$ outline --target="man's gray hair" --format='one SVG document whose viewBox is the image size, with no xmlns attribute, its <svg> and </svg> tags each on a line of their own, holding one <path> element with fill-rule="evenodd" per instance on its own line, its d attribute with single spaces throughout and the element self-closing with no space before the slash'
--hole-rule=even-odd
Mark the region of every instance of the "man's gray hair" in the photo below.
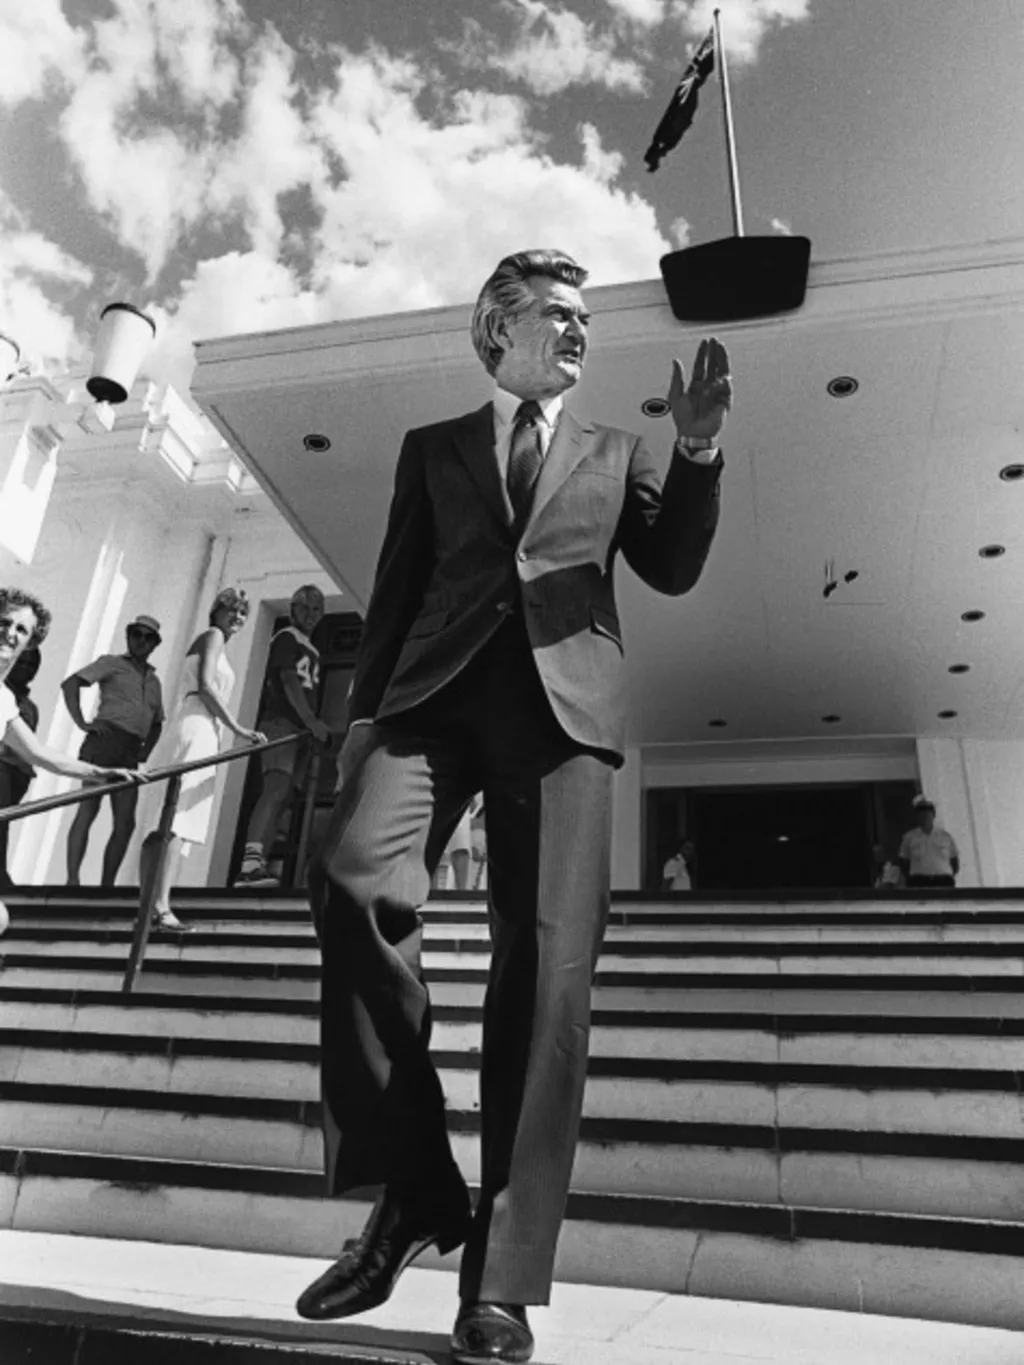
<svg viewBox="0 0 1024 1365">
<path fill-rule="evenodd" d="M 493 376 L 504 352 L 497 340 L 498 323 L 512 321 L 525 311 L 534 298 L 525 281 L 539 275 L 580 289 L 589 273 L 564 252 L 552 249 L 534 249 L 507 256 L 501 261 L 484 285 L 477 300 L 471 324 L 471 335 L 474 347 L 489 374 Z"/>
</svg>

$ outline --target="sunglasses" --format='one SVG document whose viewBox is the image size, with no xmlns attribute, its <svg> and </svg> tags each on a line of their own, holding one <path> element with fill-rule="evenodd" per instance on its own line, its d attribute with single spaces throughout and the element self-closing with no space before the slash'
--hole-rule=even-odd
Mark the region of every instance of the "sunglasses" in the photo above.
<svg viewBox="0 0 1024 1365">
<path fill-rule="evenodd" d="M 146 641 L 158 641 L 159 637 L 153 632 L 144 628 L 131 627 L 127 633 L 131 636 Z"/>
</svg>

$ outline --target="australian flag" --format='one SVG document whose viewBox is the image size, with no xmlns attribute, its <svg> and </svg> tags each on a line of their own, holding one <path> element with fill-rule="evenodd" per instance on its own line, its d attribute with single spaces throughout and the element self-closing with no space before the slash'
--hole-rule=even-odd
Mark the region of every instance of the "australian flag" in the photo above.
<svg viewBox="0 0 1024 1365">
<path fill-rule="evenodd" d="M 651 144 L 644 156 L 649 172 L 655 171 L 666 154 L 674 148 L 692 123 L 698 105 L 698 92 L 714 69 L 715 59 L 715 41 L 713 28 L 705 37 L 691 59 L 654 134 Z"/>
</svg>

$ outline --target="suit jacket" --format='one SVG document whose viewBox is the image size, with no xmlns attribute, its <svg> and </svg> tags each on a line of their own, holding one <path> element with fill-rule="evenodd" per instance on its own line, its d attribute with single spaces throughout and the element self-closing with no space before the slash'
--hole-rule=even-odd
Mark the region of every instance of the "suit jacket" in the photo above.
<svg viewBox="0 0 1024 1365">
<path fill-rule="evenodd" d="M 624 741 L 623 649 L 612 570 L 618 551 L 646 584 L 665 594 L 680 595 L 694 586 L 702 570 L 718 522 L 721 458 L 706 466 L 674 454 L 664 485 L 642 440 L 634 434 L 582 421 L 563 409 L 537 481 L 531 513 L 518 538 L 507 513 L 495 454 L 493 408 L 490 402 L 475 412 L 407 433 L 400 453 L 389 516 L 363 632 L 350 698 L 350 718 L 383 720 L 421 702 L 448 682 L 491 637 L 511 611 L 521 606 L 538 671 L 558 722 L 575 741 L 621 755 Z"/>
</svg>

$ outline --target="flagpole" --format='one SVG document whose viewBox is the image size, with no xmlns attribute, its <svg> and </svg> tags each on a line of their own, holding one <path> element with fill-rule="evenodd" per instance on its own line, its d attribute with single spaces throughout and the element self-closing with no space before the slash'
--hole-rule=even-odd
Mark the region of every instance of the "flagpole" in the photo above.
<svg viewBox="0 0 1024 1365">
<path fill-rule="evenodd" d="M 716 8 L 714 12 L 714 26 L 716 53 L 722 93 L 726 143 L 729 165 L 729 175 L 734 234 L 738 237 L 744 237 L 744 227 L 740 195 L 738 167 L 725 53 L 721 37 L 720 10 Z"/>
</svg>

